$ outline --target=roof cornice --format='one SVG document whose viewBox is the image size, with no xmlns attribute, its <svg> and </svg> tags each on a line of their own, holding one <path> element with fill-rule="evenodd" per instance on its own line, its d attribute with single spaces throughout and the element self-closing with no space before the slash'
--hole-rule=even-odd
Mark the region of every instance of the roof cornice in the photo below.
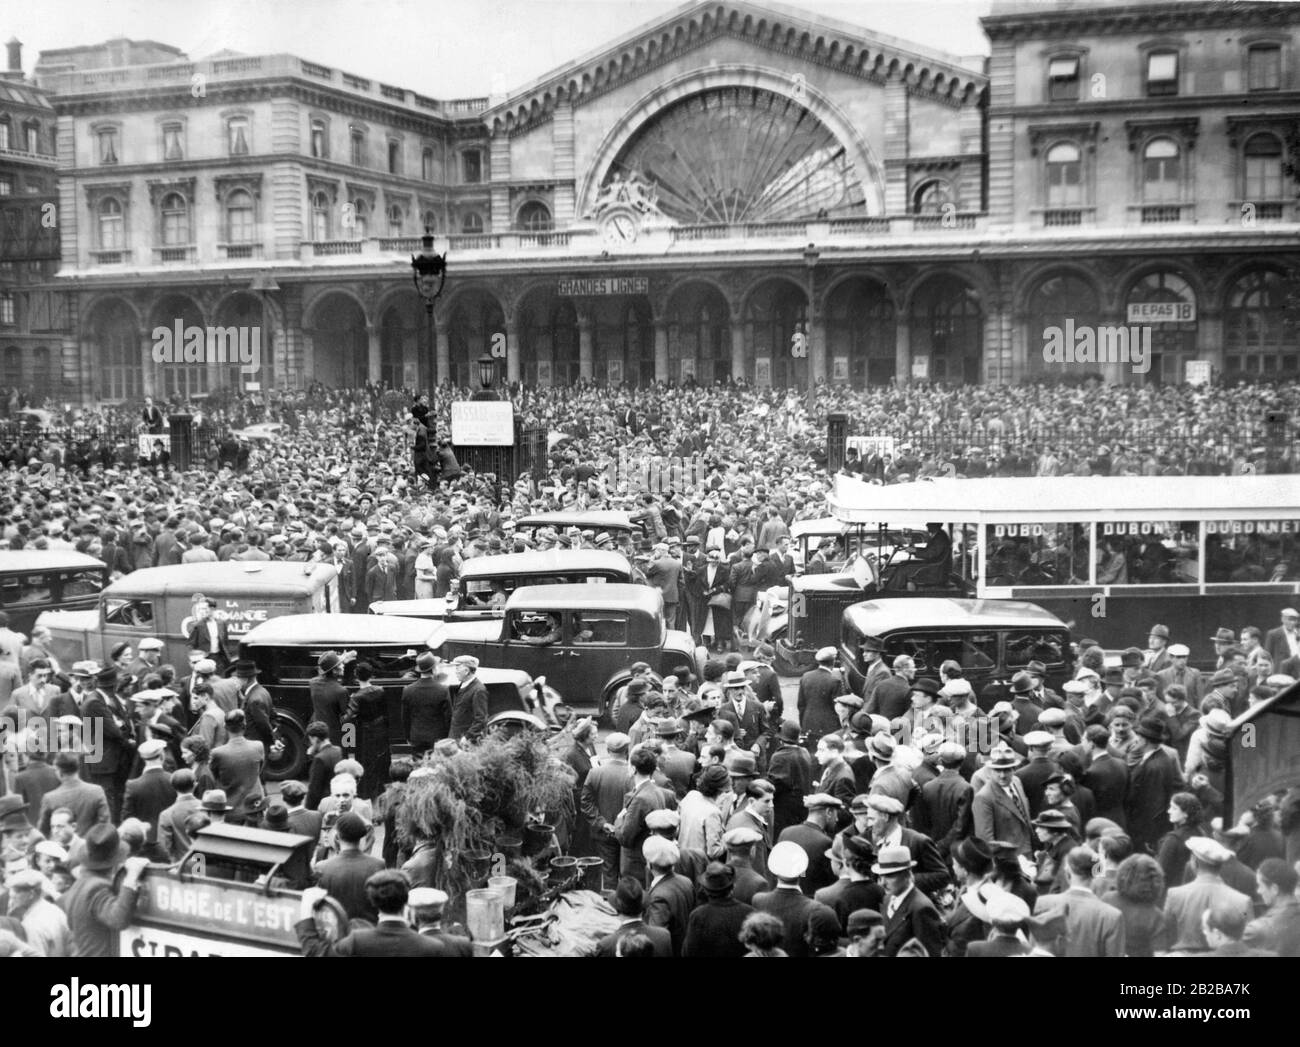
<svg viewBox="0 0 1300 1047">
<path fill-rule="evenodd" d="M 1043 9 L 981 18 L 981 25 L 991 42 L 1031 39 L 1074 38 L 1086 35 L 1116 36 L 1214 29 L 1274 28 L 1300 24 L 1300 5 L 1274 2 L 1235 2 L 1231 0 L 1187 0 L 1180 3 L 1135 4 L 1128 6 L 1102 6 L 1081 10 L 1061 10 Z"/>
</svg>

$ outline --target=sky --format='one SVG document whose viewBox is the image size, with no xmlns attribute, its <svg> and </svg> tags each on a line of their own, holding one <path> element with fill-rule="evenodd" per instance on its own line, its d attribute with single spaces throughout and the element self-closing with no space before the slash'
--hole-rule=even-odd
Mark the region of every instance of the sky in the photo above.
<svg viewBox="0 0 1300 1047">
<path fill-rule="evenodd" d="M 178 46 L 194 60 L 225 49 L 251 54 L 289 53 L 354 74 L 440 98 L 467 97 L 506 93 L 681 6 L 681 0 L 261 0 L 38 0 L 24 4 L 9 3 L 0 25 L 0 34 L 23 41 L 23 67 L 30 76 L 40 51 L 95 44 L 121 35 Z M 805 0 L 788 5 L 956 55 L 985 55 L 989 49 L 977 20 L 991 8 L 992 0 Z"/>
</svg>

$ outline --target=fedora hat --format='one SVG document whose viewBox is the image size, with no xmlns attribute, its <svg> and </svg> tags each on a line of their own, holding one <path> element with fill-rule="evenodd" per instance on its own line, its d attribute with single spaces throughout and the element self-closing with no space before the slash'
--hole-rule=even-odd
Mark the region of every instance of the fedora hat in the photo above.
<svg viewBox="0 0 1300 1047">
<path fill-rule="evenodd" d="M 758 778 L 756 758 L 751 754 L 742 752 L 733 757 L 729 769 L 729 773 L 732 778 L 743 777 Z"/>
<path fill-rule="evenodd" d="M 784 743 L 791 744 L 797 744 L 800 736 L 800 729 L 798 725 L 790 720 L 782 720 L 778 733 L 779 740 Z"/>
<path fill-rule="evenodd" d="M 872 872 L 878 875 L 890 875 L 909 871 L 917 864 L 906 846 L 883 847 L 879 852 L 876 863 L 872 867 Z"/>
<path fill-rule="evenodd" d="M 1028 694 L 1035 690 L 1035 684 L 1031 676 L 1026 672 L 1021 671 L 1015 674 L 1011 682 L 1011 689 L 1016 694 Z"/>
<path fill-rule="evenodd" d="M 1162 717 L 1152 715 L 1142 718 L 1134 729 L 1135 733 L 1141 737 L 1158 743 L 1163 742 L 1165 735 L 1165 723 Z"/>
<path fill-rule="evenodd" d="M 204 792 L 201 801 L 201 810 L 215 812 L 228 812 L 234 809 L 229 803 L 226 792 L 220 789 L 212 789 Z"/>
<path fill-rule="evenodd" d="M 1007 770 L 1016 768 L 1021 762 L 1020 758 L 1011 747 L 1004 744 L 1000 744 L 993 747 L 989 755 L 987 765 L 993 770 Z"/>
<path fill-rule="evenodd" d="M 1057 830 L 1067 830 L 1072 828 L 1072 822 L 1063 812 L 1053 809 L 1045 809 L 1031 823 L 1036 827 Z"/>
<path fill-rule="evenodd" d="M 676 737 L 684 733 L 684 727 L 681 722 L 673 718 L 669 718 L 659 722 L 656 729 L 656 736 L 664 738 Z"/>
<path fill-rule="evenodd" d="M 328 651 L 320 656 L 317 663 L 319 672 L 323 674 L 327 674 L 342 664 L 342 660 L 339 654 L 333 651 Z"/>
<path fill-rule="evenodd" d="M 715 896 L 727 894 L 733 889 L 735 881 L 735 871 L 732 866 L 719 862 L 711 862 L 698 880 L 698 885 L 705 894 Z"/>
<path fill-rule="evenodd" d="M 925 678 L 915 680 L 910 684 L 910 692 L 922 692 L 932 697 L 938 697 L 940 690 L 940 686 L 936 680 Z"/>
<path fill-rule="evenodd" d="M 241 659 L 235 662 L 232 672 L 235 677 L 249 678 L 255 676 L 258 670 L 255 662 L 250 659 Z"/>
<path fill-rule="evenodd" d="M 126 855 L 127 848 L 121 843 L 118 830 L 109 823 L 99 823 L 88 830 L 84 838 L 85 852 L 82 864 L 89 871 L 105 871 L 114 868 Z"/>
<path fill-rule="evenodd" d="M 860 650 L 866 652 L 883 653 L 884 649 L 884 642 L 875 636 L 865 636 L 860 644 Z"/>
</svg>

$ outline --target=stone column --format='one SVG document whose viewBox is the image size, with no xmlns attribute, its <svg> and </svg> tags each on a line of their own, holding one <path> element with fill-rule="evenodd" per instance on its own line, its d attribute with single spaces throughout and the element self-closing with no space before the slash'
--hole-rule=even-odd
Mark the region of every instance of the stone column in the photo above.
<svg viewBox="0 0 1300 1047">
<path fill-rule="evenodd" d="M 669 381 L 673 377 L 668 374 L 669 362 L 668 331 L 666 322 L 658 319 L 654 324 L 654 342 L 655 380 L 661 382 Z"/>
<path fill-rule="evenodd" d="M 589 380 L 593 378 L 593 348 L 592 333 L 593 321 L 589 312 L 579 312 L 577 320 L 579 339 L 579 378 Z"/>
<path fill-rule="evenodd" d="M 315 362 L 314 329 L 305 327 L 301 328 L 300 367 L 297 377 L 297 388 L 304 389 L 315 377 Z"/>
<path fill-rule="evenodd" d="M 733 381 L 743 376 L 748 377 L 746 362 L 747 355 L 744 343 L 744 322 L 734 318 L 731 323 L 731 354 L 732 376 Z"/>
<path fill-rule="evenodd" d="M 368 340 L 368 359 L 367 374 L 369 382 L 376 383 L 380 381 L 382 362 L 381 330 L 377 325 L 367 324 L 366 328 Z"/>
<path fill-rule="evenodd" d="M 521 367 L 520 349 L 518 339 L 518 324 L 513 318 L 505 323 L 506 347 L 506 378 L 508 382 L 513 383 L 520 381 Z"/>
<path fill-rule="evenodd" d="M 157 367 L 152 356 L 153 338 L 146 334 L 141 339 L 140 359 L 142 368 L 142 379 L 143 395 L 158 398 L 158 380 Z M 178 359 L 183 350 L 183 346 L 178 346 L 173 349 Z"/>
<path fill-rule="evenodd" d="M 1196 336 L 1197 359 L 1209 360 L 1216 372 L 1222 373 L 1225 365 L 1223 318 L 1219 310 L 1203 310 L 1199 312 Z"/>
<path fill-rule="evenodd" d="M 813 381 L 823 380 L 829 382 L 830 378 L 830 370 L 827 357 L 826 346 L 826 326 L 824 320 L 818 315 L 814 315 L 810 325 L 808 349 L 809 355 L 809 365 L 812 369 Z"/>
<path fill-rule="evenodd" d="M 907 385 L 911 379 L 911 365 L 910 326 L 908 317 L 904 315 L 899 318 L 895 325 L 895 385 Z"/>
</svg>

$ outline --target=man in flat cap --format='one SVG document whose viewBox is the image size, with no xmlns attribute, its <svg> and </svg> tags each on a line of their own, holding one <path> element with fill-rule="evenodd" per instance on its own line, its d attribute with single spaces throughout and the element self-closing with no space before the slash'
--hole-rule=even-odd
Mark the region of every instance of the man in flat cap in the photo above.
<svg viewBox="0 0 1300 1047">
<path fill-rule="evenodd" d="M 1195 878 L 1189 883 L 1169 888 L 1164 906 L 1165 928 L 1174 952 L 1201 953 L 1209 950 L 1201 918 L 1202 913 L 1215 906 L 1229 907 L 1240 913 L 1244 923 L 1250 919 L 1253 907 L 1250 897 L 1228 886 L 1221 877 L 1221 868 L 1234 856 L 1227 847 L 1208 837 L 1192 837 L 1185 841 L 1191 855 Z"/>
<path fill-rule="evenodd" d="M 1028 762 L 1016 771 L 1016 776 L 1020 780 L 1029 803 L 1031 817 L 1036 817 L 1044 805 L 1043 796 L 1047 780 L 1058 768 L 1049 755 L 1054 737 L 1049 731 L 1034 729 L 1024 736 L 1024 741 L 1028 751 Z"/>
<path fill-rule="evenodd" d="M 680 856 L 677 844 L 658 835 L 648 835 L 642 846 L 642 855 L 649 882 L 644 900 L 646 924 L 653 927 L 662 927 L 669 932 L 674 956 L 681 956 L 690 914 L 695 905 L 695 890 L 690 880 L 674 871 Z"/>
<path fill-rule="evenodd" d="M 804 798 L 806 817 L 802 824 L 785 829 L 778 841 L 794 843 L 802 847 L 807 856 L 806 875 L 802 873 L 804 893 L 811 898 L 817 891 L 834 883 L 836 878 L 831 866 L 829 854 L 840 811 L 845 807 L 840 799 L 825 793 L 814 793 Z M 768 867 L 771 872 L 770 855 Z"/>
<path fill-rule="evenodd" d="M 769 871 L 778 879 L 774 891 L 762 892 L 755 895 L 752 904 L 757 911 L 770 913 L 780 919 L 785 928 L 783 947 L 789 956 L 805 957 L 809 955 L 805 937 L 809 916 L 814 910 L 828 908 L 800 891 L 800 882 L 809 868 L 809 856 L 801 845 L 790 839 L 776 844 L 768 858 Z"/>
<path fill-rule="evenodd" d="M 685 877 L 693 885 L 707 867 L 709 860 L 702 849 L 684 847 L 679 838 L 680 816 L 678 811 L 665 808 L 649 812 L 646 816 L 645 823 L 651 834 L 668 840 L 677 846 L 679 856 L 673 871 Z"/>
<path fill-rule="evenodd" d="M 835 666 L 837 653 L 835 647 L 827 646 L 817 651 L 815 668 L 803 674 L 800 680 L 797 704 L 800 726 L 810 745 L 814 745 L 822 735 L 835 732 L 839 727 L 839 720 L 834 711 L 834 699 L 846 691 L 842 676 Z"/>
<path fill-rule="evenodd" d="M 416 887 L 409 890 L 408 905 L 412 919 L 418 934 L 434 939 L 443 945 L 448 956 L 473 957 L 473 948 L 469 938 L 448 933 L 442 929 L 442 919 L 445 907 L 449 899 L 445 892 L 431 887 Z"/>
<path fill-rule="evenodd" d="M 1189 666 L 1190 649 L 1184 644 L 1173 644 L 1168 647 L 1169 665 L 1155 674 L 1166 692 L 1171 685 L 1179 685 L 1184 688 L 1186 699 L 1193 708 L 1198 708 L 1205 689 L 1205 682 L 1199 670 Z"/>
<path fill-rule="evenodd" d="M 870 810 L 870 823 L 871 841 L 878 854 L 888 847 L 906 847 L 914 860 L 915 880 L 919 889 L 934 898 L 950 881 L 950 874 L 934 843 L 928 836 L 902 825 L 903 805 L 894 797 L 883 794 L 868 795 L 867 805 Z"/>
<path fill-rule="evenodd" d="M 768 890 L 770 885 L 765 877 L 758 873 L 753 864 L 752 853 L 754 845 L 762 843 L 764 838 L 758 830 L 747 827 L 738 827 L 724 832 L 722 839 L 726 851 L 725 863 L 735 871 L 734 896 L 740 902 L 750 904 L 757 893 Z"/>
</svg>

